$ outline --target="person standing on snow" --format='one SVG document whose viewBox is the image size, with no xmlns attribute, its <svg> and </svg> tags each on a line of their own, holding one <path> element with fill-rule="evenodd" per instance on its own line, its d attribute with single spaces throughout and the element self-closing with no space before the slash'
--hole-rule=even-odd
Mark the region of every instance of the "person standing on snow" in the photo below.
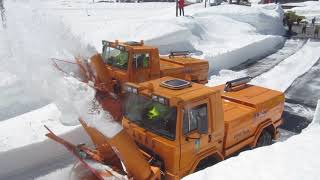
<svg viewBox="0 0 320 180">
<path fill-rule="evenodd" d="M 3 0 L 0 0 L 0 9 L 1 19 L 3 27 L 4 28 L 6 28 L 6 22 L 5 11 L 3 3 Z"/>
<path fill-rule="evenodd" d="M 318 37 L 317 38 L 318 38 L 319 31 L 320 27 L 319 25 L 316 25 L 315 27 L 314 34 L 314 38 Z"/>
<path fill-rule="evenodd" d="M 312 20 L 312 26 L 316 25 L 315 24 L 316 19 L 315 16 Z"/>
<path fill-rule="evenodd" d="M 304 23 L 302 29 L 302 34 L 306 34 L 306 31 L 307 25 L 308 24 Z"/>
<path fill-rule="evenodd" d="M 293 34 L 292 33 L 292 31 L 293 19 L 292 21 L 289 17 L 287 20 L 288 30 L 289 35 Z"/>
<path fill-rule="evenodd" d="M 180 16 L 182 16 L 180 15 L 184 16 L 184 11 L 185 1 L 183 0 L 178 0 L 178 4 Z"/>
</svg>

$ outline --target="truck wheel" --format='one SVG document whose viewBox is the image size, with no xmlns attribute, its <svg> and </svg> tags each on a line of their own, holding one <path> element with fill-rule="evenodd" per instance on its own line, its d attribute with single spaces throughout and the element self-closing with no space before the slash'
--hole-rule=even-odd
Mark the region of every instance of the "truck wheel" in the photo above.
<svg viewBox="0 0 320 180">
<path fill-rule="evenodd" d="M 256 147 L 260 147 L 270 145 L 272 144 L 272 137 L 270 133 L 268 131 L 264 130 L 263 131 L 258 139 L 256 146 Z"/>
</svg>

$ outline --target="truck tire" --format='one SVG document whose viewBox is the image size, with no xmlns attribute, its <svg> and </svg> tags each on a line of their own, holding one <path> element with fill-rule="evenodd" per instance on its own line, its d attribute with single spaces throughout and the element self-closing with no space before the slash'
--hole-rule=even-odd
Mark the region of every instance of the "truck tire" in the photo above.
<svg viewBox="0 0 320 180">
<path fill-rule="evenodd" d="M 272 144 L 272 137 L 270 133 L 266 130 L 263 130 L 258 139 L 256 146 L 256 148 L 264 146 L 267 146 Z"/>
</svg>

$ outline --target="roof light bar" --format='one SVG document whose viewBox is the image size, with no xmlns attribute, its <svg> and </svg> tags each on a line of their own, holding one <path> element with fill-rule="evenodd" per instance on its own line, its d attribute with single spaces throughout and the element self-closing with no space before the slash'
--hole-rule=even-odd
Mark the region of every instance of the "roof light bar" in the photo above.
<svg viewBox="0 0 320 180">
<path fill-rule="evenodd" d="M 128 93 L 138 94 L 138 92 L 139 92 L 137 87 L 131 86 L 127 84 L 124 86 L 125 91 Z"/>
<path fill-rule="evenodd" d="M 243 85 L 245 85 L 251 81 L 252 77 L 248 77 L 250 76 L 241 78 L 226 82 L 225 86 L 224 91 L 228 92 L 232 90 L 232 88 L 237 87 Z"/>
<path fill-rule="evenodd" d="M 110 46 L 111 44 L 111 42 L 104 40 L 102 40 L 102 45 L 105 46 Z"/>
<path fill-rule="evenodd" d="M 121 45 L 117 45 L 117 49 L 122 50 L 124 51 L 125 49 L 125 47 Z"/>
<path fill-rule="evenodd" d="M 152 95 L 152 100 L 156 102 L 158 102 L 162 104 L 167 105 L 169 104 L 169 100 L 167 98 L 160 96 L 156 95 Z"/>
<path fill-rule="evenodd" d="M 183 56 L 185 57 L 191 54 L 190 53 L 189 51 L 173 51 L 171 52 L 170 53 L 169 58 L 171 58 L 177 56 Z"/>
</svg>

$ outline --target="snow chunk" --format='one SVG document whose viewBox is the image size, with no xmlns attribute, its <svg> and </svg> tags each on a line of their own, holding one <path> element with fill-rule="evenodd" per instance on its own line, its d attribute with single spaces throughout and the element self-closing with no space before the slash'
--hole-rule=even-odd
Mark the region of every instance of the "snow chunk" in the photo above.
<svg viewBox="0 0 320 180">
<path fill-rule="evenodd" d="M 246 74 L 242 72 L 237 72 L 230 70 L 221 70 L 219 73 L 219 75 L 214 75 L 210 77 L 210 79 L 206 85 L 207 86 L 211 87 L 219 85 L 224 84 L 228 81 L 229 81 L 240 78 L 245 77 L 246 77 Z"/>
<path fill-rule="evenodd" d="M 73 116 L 75 118 L 71 118 L 77 120 L 79 116 L 85 121 L 88 125 L 97 129 L 107 137 L 111 138 L 112 137 L 122 130 L 122 126 L 117 122 L 113 118 L 108 112 L 104 111 L 100 104 L 96 101 L 95 97 L 96 91 L 92 87 L 88 86 L 88 84 L 81 82 L 76 79 L 72 77 L 65 77 L 65 83 L 66 91 L 62 98 L 56 100 L 59 108 L 63 112 L 69 116 Z M 69 118 L 65 118 L 67 124 L 72 123 Z"/>
</svg>

